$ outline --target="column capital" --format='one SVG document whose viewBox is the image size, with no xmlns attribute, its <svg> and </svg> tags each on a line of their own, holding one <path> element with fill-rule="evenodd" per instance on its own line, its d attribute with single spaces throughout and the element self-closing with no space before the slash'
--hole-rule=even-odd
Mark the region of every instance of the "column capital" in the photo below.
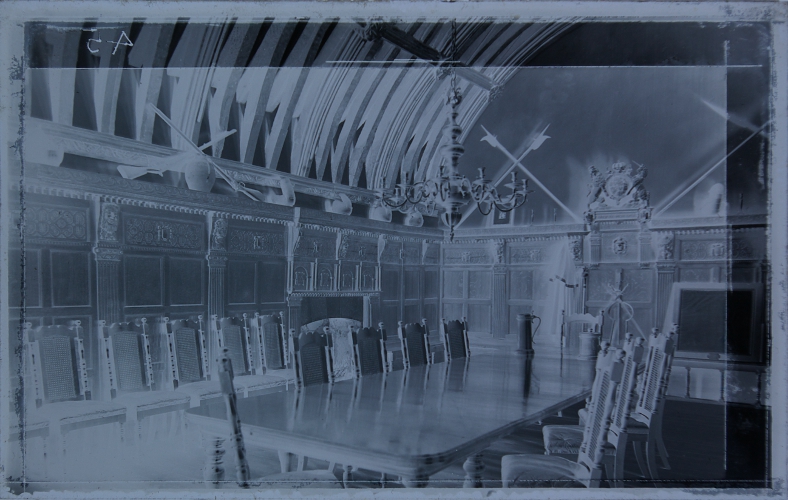
<svg viewBox="0 0 788 500">
<path fill-rule="evenodd" d="M 214 252 L 210 252 L 206 257 L 209 267 L 226 267 L 228 259 L 226 255 L 222 252 L 223 253 Z"/>
<path fill-rule="evenodd" d="M 123 252 L 119 247 L 109 246 L 98 246 L 93 248 L 93 252 L 97 261 L 120 262 L 122 258 Z"/>
</svg>

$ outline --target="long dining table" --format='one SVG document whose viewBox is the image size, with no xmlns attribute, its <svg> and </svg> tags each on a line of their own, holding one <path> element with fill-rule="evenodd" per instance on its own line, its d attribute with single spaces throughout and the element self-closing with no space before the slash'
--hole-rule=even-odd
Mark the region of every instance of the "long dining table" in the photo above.
<svg viewBox="0 0 788 500">
<path fill-rule="evenodd" d="M 522 426 L 534 423 L 582 400 L 589 394 L 594 375 L 594 361 L 555 357 L 547 355 L 531 357 L 511 352 L 497 352 L 460 359 L 328 384 L 323 384 L 239 399 L 237 405 L 246 446 L 278 450 L 345 465 L 345 480 L 350 480 L 351 468 L 358 467 L 400 477 L 406 487 L 427 487 L 429 477 L 452 464 L 464 461 L 465 487 L 481 487 L 483 467 L 480 453 L 491 444 Z M 208 402 L 187 411 L 189 421 L 214 436 L 230 437 L 230 430 L 225 403 L 221 399 Z"/>
</svg>

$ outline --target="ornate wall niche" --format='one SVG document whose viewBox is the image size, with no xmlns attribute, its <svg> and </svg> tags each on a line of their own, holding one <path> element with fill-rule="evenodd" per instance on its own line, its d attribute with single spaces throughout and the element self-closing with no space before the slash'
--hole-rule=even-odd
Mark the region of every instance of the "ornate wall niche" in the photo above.
<svg viewBox="0 0 788 500">
<path fill-rule="evenodd" d="M 311 289 L 311 281 L 313 263 L 305 262 L 296 262 L 293 266 L 293 277 L 292 281 L 293 285 L 293 290 L 298 291 L 306 291 Z"/>
<path fill-rule="evenodd" d="M 377 268 L 368 264 L 362 264 L 360 267 L 360 271 L 359 288 L 364 291 L 372 291 L 378 289 L 377 278 Z"/>
</svg>

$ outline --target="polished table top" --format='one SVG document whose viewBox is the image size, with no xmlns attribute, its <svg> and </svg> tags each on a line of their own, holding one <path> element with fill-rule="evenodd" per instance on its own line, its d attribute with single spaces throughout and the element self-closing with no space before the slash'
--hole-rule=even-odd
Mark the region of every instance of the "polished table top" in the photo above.
<svg viewBox="0 0 788 500">
<path fill-rule="evenodd" d="M 541 356 L 530 359 L 514 353 L 477 354 L 466 360 L 461 359 L 345 381 L 239 399 L 238 406 L 247 445 L 261 446 L 408 477 L 424 477 L 440 470 L 452 463 L 479 452 L 521 425 L 535 422 L 585 398 L 593 382 L 595 361 Z M 224 400 L 216 400 L 188 410 L 190 420 L 217 433 L 229 432 Z"/>
</svg>

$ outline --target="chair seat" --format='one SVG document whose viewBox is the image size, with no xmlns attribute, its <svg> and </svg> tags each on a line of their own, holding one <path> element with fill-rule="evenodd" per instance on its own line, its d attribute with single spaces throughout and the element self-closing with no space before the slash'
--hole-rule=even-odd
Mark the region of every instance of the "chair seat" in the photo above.
<svg viewBox="0 0 788 500">
<path fill-rule="evenodd" d="M 190 395 L 181 393 L 180 391 L 143 391 L 141 392 L 125 393 L 119 396 L 115 401 L 126 406 L 128 412 L 134 414 L 173 406 L 186 405 L 190 404 Z"/>
<path fill-rule="evenodd" d="M 85 401 L 71 401 L 47 404 L 31 412 L 31 420 L 38 421 L 46 420 L 51 425 L 72 425 L 106 419 L 115 419 L 119 417 L 125 417 L 126 409 L 124 405 L 114 402 L 95 401 L 87 400 Z"/>
<path fill-rule="evenodd" d="M 630 435 L 635 435 L 648 434 L 648 430 L 649 430 L 647 425 L 634 419 L 630 417 L 627 422 L 627 433 Z M 583 408 L 578 411 L 579 422 L 581 426 L 585 424 L 587 416 L 587 409 Z"/>
<path fill-rule="evenodd" d="M 530 455 L 507 455 L 502 458 L 501 467 L 501 475 L 503 482 L 511 487 L 561 487 L 584 486 L 575 479 L 588 474 L 582 465 L 561 457 L 528 454 Z"/>
<path fill-rule="evenodd" d="M 547 425 L 542 428 L 544 441 L 545 450 L 548 455 L 553 454 L 570 454 L 575 455 L 579 453 L 579 449 L 582 443 L 584 430 L 582 426 L 562 425 Z M 615 448 L 611 446 L 606 445 L 604 451 L 606 455 L 611 455 L 615 454 Z"/>
<path fill-rule="evenodd" d="M 221 388 L 218 381 L 198 381 L 179 386 L 175 392 L 187 395 L 190 397 L 190 407 L 198 407 L 202 401 L 221 396 Z"/>
<path fill-rule="evenodd" d="M 296 471 L 270 475 L 250 481 L 250 486 L 254 487 L 277 488 L 327 488 L 340 489 L 344 487 L 333 473 L 327 470 L 310 470 L 308 471 Z"/>
<path fill-rule="evenodd" d="M 269 372 L 263 375 L 247 375 L 239 376 L 234 378 L 234 384 L 236 392 L 241 392 L 246 396 L 250 392 L 267 388 L 287 385 L 295 380 L 295 376 L 293 370 L 277 370 L 280 371 L 286 371 L 293 372 L 293 379 L 287 378 L 286 374 L 281 374 Z"/>
</svg>

